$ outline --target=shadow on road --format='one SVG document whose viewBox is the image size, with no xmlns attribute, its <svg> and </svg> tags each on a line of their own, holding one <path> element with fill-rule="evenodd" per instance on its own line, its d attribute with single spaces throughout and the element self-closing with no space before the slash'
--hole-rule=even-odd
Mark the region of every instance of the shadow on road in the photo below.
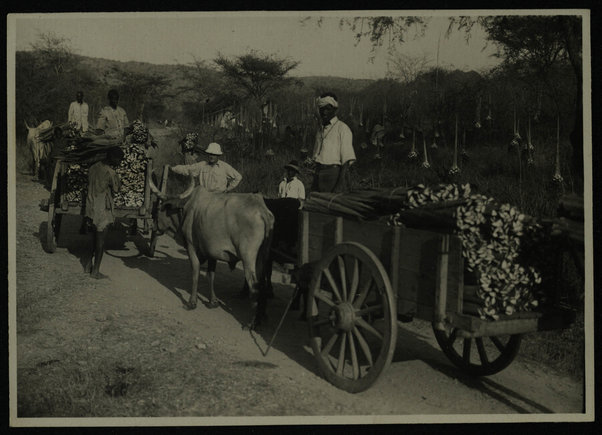
<svg viewBox="0 0 602 435">
<path fill-rule="evenodd" d="M 524 407 L 520 403 L 544 413 L 552 413 L 552 410 L 531 400 L 516 392 L 486 377 L 475 377 L 467 374 L 452 364 L 438 347 L 432 345 L 424 340 L 422 336 L 401 327 L 398 331 L 398 339 L 395 353 L 393 359 L 393 363 L 415 359 L 423 361 L 434 369 L 450 378 L 456 380 L 469 388 L 477 390 L 520 413 L 532 413 L 533 411 Z"/>
</svg>

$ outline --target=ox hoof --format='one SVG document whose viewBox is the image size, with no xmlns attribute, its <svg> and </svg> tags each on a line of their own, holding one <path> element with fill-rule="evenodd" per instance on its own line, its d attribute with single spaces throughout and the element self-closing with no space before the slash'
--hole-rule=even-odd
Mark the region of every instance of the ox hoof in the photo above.
<svg viewBox="0 0 602 435">
<path fill-rule="evenodd" d="M 188 310 L 192 310 L 196 309 L 197 305 L 196 301 L 189 301 L 185 304 L 185 308 Z"/>
<path fill-rule="evenodd" d="M 213 309 L 217 308 L 221 305 L 220 304 L 218 300 L 213 300 L 209 302 L 208 301 L 207 306 L 208 308 Z"/>
<path fill-rule="evenodd" d="M 96 279 L 99 280 L 103 279 L 107 279 L 109 278 L 108 276 L 103 274 L 99 272 L 92 272 L 91 275 L 91 277 Z"/>
</svg>

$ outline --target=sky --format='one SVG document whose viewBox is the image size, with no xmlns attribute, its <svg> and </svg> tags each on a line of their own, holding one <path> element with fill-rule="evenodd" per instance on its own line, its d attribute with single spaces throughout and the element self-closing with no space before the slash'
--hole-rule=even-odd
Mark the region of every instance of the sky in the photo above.
<svg viewBox="0 0 602 435">
<path fill-rule="evenodd" d="M 350 28 L 339 28 L 340 17 L 371 14 L 367 11 L 339 12 L 330 13 L 304 12 L 168 13 L 145 13 L 30 14 L 14 15 L 14 27 L 9 19 L 9 33 L 13 31 L 15 50 L 28 50 L 40 33 L 52 33 L 69 39 L 72 47 L 77 54 L 123 61 L 136 61 L 160 64 L 185 64 L 197 59 L 211 61 L 220 53 L 227 56 L 240 55 L 252 49 L 302 62 L 291 74 L 296 76 L 325 75 L 353 78 L 377 79 L 386 76 L 388 55 L 385 45 L 378 49 L 374 61 L 369 62 L 371 45 L 367 39 L 357 44 Z M 455 32 L 447 39 L 445 35 L 448 24 L 448 17 L 426 15 L 429 23 L 424 36 L 417 36 L 414 28 L 410 30 L 404 44 L 395 44 L 394 48 L 405 55 L 429 58 L 431 67 L 436 65 L 439 50 L 439 65 L 466 70 L 480 70 L 494 65 L 499 61 L 490 55 L 495 51 L 491 44 L 485 49 L 484 32 L 479 28 L 474 28 L 468 45 L 462 33 Z M 311 14 L 315 17 L 326 15 L 321 25 L 317 25 L 315 19 L 303 24 L 300 19 Z M 401 12 L 387 11 L 373 14 L 388 15 Z"/>
</svg>

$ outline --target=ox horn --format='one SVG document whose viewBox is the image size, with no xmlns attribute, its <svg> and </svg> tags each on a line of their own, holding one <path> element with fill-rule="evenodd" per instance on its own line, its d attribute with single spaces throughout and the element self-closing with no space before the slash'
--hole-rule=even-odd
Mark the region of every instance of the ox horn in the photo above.
<svg viewBox="0 0 602 435">
<path fill-rule="evenodd" d="M 160 199 L 165 200 L 167 199 L 167 196 L 162 192 L 158 189 L 152 180 L 152 178 L 149 178 L 149 186 L 151 191 L 157 195 Z"/>
<path fill-rule="evenodd" d="M 195 187 L 195 183 L 194 176 L 190 175 L 190 182 L 189 186 L 186 191 L 185 191 L 181 194 L 178 197 L 181 199 L 187 198 L 192 192 L 193 191 Z"/>
</svg>

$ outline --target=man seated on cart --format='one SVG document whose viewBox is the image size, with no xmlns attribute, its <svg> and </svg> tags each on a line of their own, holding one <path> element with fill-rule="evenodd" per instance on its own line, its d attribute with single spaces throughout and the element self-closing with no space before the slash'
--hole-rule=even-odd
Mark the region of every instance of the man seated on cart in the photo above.
<svg viewBox="0 0 602 435">
<path fill-rule="evenodd" d="M 85 215 L 86 219 L 93 229 L 94 237 L 93 248 L 84 266 L 84 271 L 97 279 L 106 278 L 99 270 L 104 251 L 104 245 L 108 228 L 115 221 L 113 195 L 117 193 L 121 186 L 121 181 L 115 170 L 120 163 L 124 155 L 123 150 L 117 146 L 107 150 L 107 155 L 105 160 L 94 163 L 88 170 L 88 186 Z"/>
</svg>

